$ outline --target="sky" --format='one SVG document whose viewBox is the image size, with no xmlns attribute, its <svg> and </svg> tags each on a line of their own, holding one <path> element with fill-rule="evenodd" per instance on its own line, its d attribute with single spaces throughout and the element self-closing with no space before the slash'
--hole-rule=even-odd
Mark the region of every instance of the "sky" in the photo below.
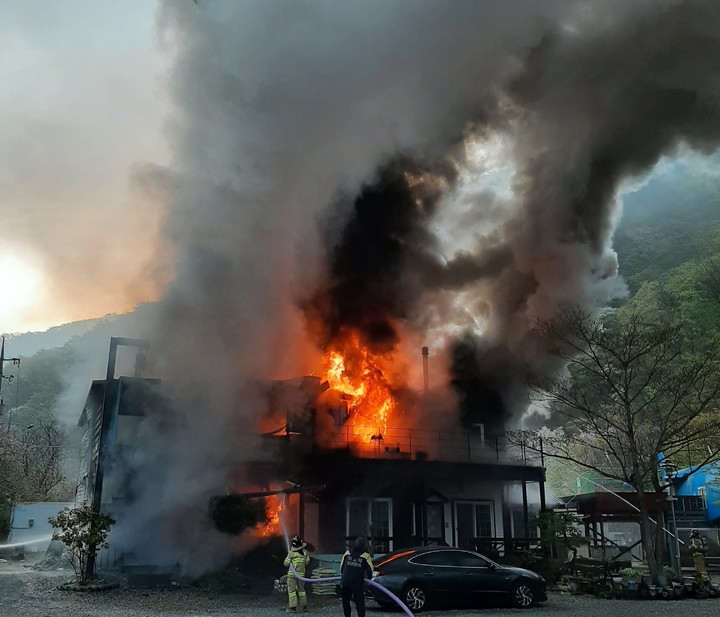
<svg viewBox="0 0 720 617">
<path fill-rule="evenodd" d="M 156 28 L 155 3 L 147 0 L 100 1 L 94 0 L 0 0 L 0 217 L 2 233 L 0 244 L 0 332 L 39 330 L 61 323 L 131 310 L 138 303 L 154 299 L 158 293 L 155 272 L 161 209 L 135 178 L 147 164 L 163 164 L 169 156 L 164 130 L 170 113 L 167 92 L 168 54 L 163 53 Z"/>
</svg>

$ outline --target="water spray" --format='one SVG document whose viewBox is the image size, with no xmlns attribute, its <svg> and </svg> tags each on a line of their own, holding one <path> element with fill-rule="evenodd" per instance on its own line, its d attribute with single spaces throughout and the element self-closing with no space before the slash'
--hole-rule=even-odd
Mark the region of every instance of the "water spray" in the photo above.
<svg viewBox="0 0 720 617">
<path fill-rule="evenodd" d="M 408 607 L 398 597 L 383 586 L 371 580 L 365 580 L 365 583 L 376 588 L 381 590 L 399 606 L 408 617 L 415 617 Z M 290 565 L 290 570 L 297 579 L 307 583 L 332 582 L 336 582 L 341 580 L 341 576 L 336 576 L 323 578 L 313 579 L 306 578 L 298 574 L 293 566 L 291 560 Z M 288 551 L 289 553 L 291 548 L 289 536 L 285 525 L 283 515 L 281 510 L 279 517 Z"/>
<path fill-rule="evenodd" d="M 40 543 L 45 542 L 51 539 L 53 535 L 48 535 L 40 537 L 30 540 L 26 540 L 19 542 L 10 543 L 4 544 L 0 544 L 0 550 L 5 549 L 12 548 L 16 548 L 28 545 Z"/>
</svg>

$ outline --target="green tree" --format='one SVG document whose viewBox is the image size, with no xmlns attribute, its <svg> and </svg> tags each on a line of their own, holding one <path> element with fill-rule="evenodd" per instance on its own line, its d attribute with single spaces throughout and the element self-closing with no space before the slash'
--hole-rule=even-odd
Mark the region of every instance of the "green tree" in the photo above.
<svg viewBox="0 0 720 617">
<path fill-rule="evenodd" d="M 558 512 L 546 511 L 538 514 L 533 522 L 540 532 L 540 545 L 544 552 L 548 556 L 565 558 L 564 554 L 559 554 L 558 544 L 567 550 L 572 550 L 574 554 L 578 547 L 582 545 L 585 541 L 579 530 L 576 518 L 570 512 Z"/>
<path fill-rule="evenodd" d="M 111 527 L 116 521 L 107 514 L 95 511 L 88 503 L 83 503 L 73 508 L 66 508 L 59 512 L 57 516 L 49 518 L 50 525 L 56 530 L 53 534 L 52 538 L 65 544 L 71 552 L 71 561 L 78 584 L 87 584 L 87 566 L 89 558 L 95 556 L 98 549 L 107 547 L 106 540 Z"/>
<path fill-rule="evenodd" d="M 537 325 L 556 355 L 566 361 L 570 369 L 565 375 L 553 378 L 534 378 L 532 385 L 537 395 L 556 412 L 567 418 L 566 431 L 558 432 L 554 442 L 543 445 L 546 456 L 574 463 L 629 486 L 637 493 L 642 543 L 650 572 L 656 578 L 662 574 L 663 519 L 661 507 L 657 526 L 653 526 L 646 495 L 664 503 L 667 485 L 659 473 L 658 460 L 661 454 L 671 461 L 683 455 L 689 447 L 717 438 L 720 428 L 711 411 L 715 411 L 720 391 L 720 338 L 699 339 L 674 319 L 673 313 L 659 311 L 648 321 L 633 303 L 600 321 L 581 308 L 560 311 L 556 319 Z M 526 447 L 537 448 L 532 437 L 524 436 Z M 712 450 L 699 464 L 712 460 L 718 453 Z"/>
</svg>

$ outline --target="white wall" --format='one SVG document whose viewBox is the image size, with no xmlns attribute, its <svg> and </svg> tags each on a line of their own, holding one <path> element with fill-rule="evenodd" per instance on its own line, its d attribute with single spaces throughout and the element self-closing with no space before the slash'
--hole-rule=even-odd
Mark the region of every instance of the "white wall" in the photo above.
<svg viewBox="0 0 720 617">
<path fill-rule="evenodd" d="M 502 494 L 503 488 L 502 484 L 495 482 L 453 482 L 439 486 L 432 485 L 428 487 L 437 491 L 449 501 L 445 506 L 445 541 L 452 546 L 456 545 L 457 529 L 457 520 L 455 505 L 457 501 L 493 502 L 493 534 L 497 537 L 501 537 L 503 533 L 502 504 Z"/>
<path fill-rule="evenodd" d="M 47 519 L 56 516 L 59 511 L 67 507 L 72 507 L 74 503 L 52 502 L 37 502 L 33 503 L 19 503 L 14 505 L 13 509 L 8 543 L 12 544 L 19 543 L 24 543 L 26 552 L 43 552 L 47 550 L 53 531 Z"/>
</svg>

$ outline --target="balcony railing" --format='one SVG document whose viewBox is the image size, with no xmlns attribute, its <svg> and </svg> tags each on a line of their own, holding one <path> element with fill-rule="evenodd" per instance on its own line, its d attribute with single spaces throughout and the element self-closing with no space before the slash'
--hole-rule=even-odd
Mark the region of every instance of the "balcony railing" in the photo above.
<svg viewBox="0 0 720 617">
<path fill-rule="evenodd" d="M 389 459 L 434 460 L 450 462 L 500 462 L 533 465 L 540 463 L 539 456 L 519 446 L 507 445 L 502 438 L 494 437 L 488 438 L 482 432 L 466 431 L 435 431 L 426 429 L 388 428 L 384 430 L 377 428 L 362 426 L 343 426 L 329 443 L 331 448 L 348 448 L 359 457 Z"/>
<path fill-rule="evenodd" d="M 253 452 L 254 460 L 272 461 L 288 449 L 309 452 L 314 449 L 348 450 L 358 458 L 425 460 L 449 462 L 516 464 L 534 466 L 541 466 L 541 455 L 517 444 L 507 443 L 503 437 L 488 437 L 479 431 L 436 431 L 432 430 L 389 427 L 385 430 L 376 427 L 344 425 L 331 436 L 295 433 L 288 435 L 282 433 L 264 437 L 248 434 L 241 436 L 238 442 L 238 452 Z"/>
</svg>

